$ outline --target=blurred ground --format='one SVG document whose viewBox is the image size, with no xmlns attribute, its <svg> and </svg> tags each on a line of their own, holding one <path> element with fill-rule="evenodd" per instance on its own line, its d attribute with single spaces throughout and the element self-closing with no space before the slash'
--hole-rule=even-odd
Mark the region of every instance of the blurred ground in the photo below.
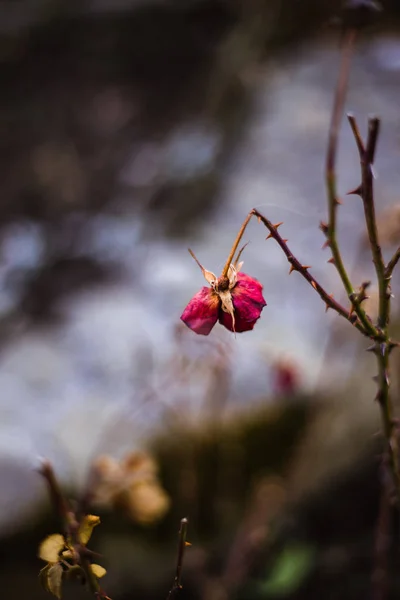
<svg viewBox="0 0 400 600">
<path fill-rule="evenodd" d="M 82 488 L 90 462 L 101 454 L 119 457 L 137 448 L 153 448 L 172 507 L 165 520 L 147 530 L 132 523 L 125 514 L 106 514 L 97 542 L 110 564 L 106 589 L 114 598 L 155 598 L 167 593 L 175 560 L 175 533 L 180 517 L 189 514 L 193 548 L 187 564 L 187 597 L 220 598 L 318 597 L 364 598 L 369 593 L 374 549 L 374 529 L 379 505 L 378 417 L 370 375 L 373 359 L 355 358 L 364 346 L 347 324 L 325 312 L 318 298 L 296 274 L 289 278 L 285 259 L 256 222 L 246 233 L 245 270 L 263 282 L 268 305 L 253 333 L 236 338 L 218 328 L 205 340 L 178 325 L 182 309 L 203 280 L 186 250 L 189 245 L 208 269 L 219 271 L 245 214 L 255 205 L 273 221 L 285 221 L 282 230 L 296 252 L 325 286 L 340 296 L 338 279 L 321 248 L 323 239 L 317 223 L 325 216 L 323 159 L 338 61 L 338 33 L 332 23 L 332 2 L 202 1 L 52 3 L 23 0 L 0 3 L 0 56 L 3 79 L 0 122 L 1 234 L 0 295 L 0 380 L 4 399 L 0 411 L 0 530 L 3 535 L 1 585 L 16 597 L 44 598 L 35 578 L 40 562 L 34 560 L 38 540 L 58 527 L 39 516 L 45 497 L 43 482 L 34 471 L 41 455 L 51 459 L 62 481 L 74 492 Z M 397 4 L 388 4 L 380 25 L 360 39 L 354 60 L 348 106 L 364 126 L 368 113 L 379 112 L 383 120 L 377 163 L 377 197 L 379 214 L 398 204 L 400 38 L 397 32 Z M 340 210 L 340 233 L 346 259 L 357 281 L 370 276 L 361 223 L 361 206 L 351 197 Z M 350 133 L 344 123 L 339 155 L 339 184 L 342 195 L 358 183 L 358 158 Z M 242 574 L 240 558 L 247 547 L 246 517 L 258 550 Z M 393 216 L 388 217 L 392 227 L 385 250 L 398 244 L 399 229 Z M 293 369 L 293 381 L 281 372 Z"/>
</svg>

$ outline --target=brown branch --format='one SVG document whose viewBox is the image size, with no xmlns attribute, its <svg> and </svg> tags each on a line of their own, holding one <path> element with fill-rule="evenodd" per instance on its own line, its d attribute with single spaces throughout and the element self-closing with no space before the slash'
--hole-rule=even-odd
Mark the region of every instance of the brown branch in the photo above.
<svg viewBox="0 0 400 600">
<path fill-rule="evenodd" d="M 280 235 L 276 226 L 256 209 L 253 209 L 252 212 L 265 226 L 269 231 L 272 238 L 277 242 L 285 254 L 290 265 L 290 273 L 293 271 L 298 271 L 319 295 L 324 302 L 327 309 L 331 308 L 341 316 L 343 317 L 359 330 L 364 335 L 369 336 L 353 311 L 347 309 L 334 299 L 332 295 L 328 293 L 308 271 L 309 267 L 301 264 L 299 260 L 294 256 L 284 239 Z M 356 294 L 353 298 L 353 302 L 357 302 Z"/>
</svg>

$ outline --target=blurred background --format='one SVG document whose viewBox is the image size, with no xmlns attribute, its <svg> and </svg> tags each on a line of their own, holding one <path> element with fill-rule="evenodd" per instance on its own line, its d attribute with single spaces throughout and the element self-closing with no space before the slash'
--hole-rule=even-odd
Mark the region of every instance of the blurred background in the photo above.
<svg viewBox="0 0 400 600">
<path fill-rule="evenodd" d="M 51 597 L 39 587 L 37 548 L 42 537 L 61 530 L 37 470 L 43 457 L 49 458 L 67 494 L 79 498 L 94 472 L 98 474 L 92 509 L 103 518 L 91 541 L 108 570 L 103 586 L 113 599 L 164 599 L 173 580 L 179 519 L 188 516 L 190 548 L 185 559 L 182 598 L 210 600 L 292 598 L 395 598 L 400 590 L 397 516 L 380 488 L 387 475 L 382 471 L 379 411 L 374 399 L 374 358 L 364 354 L 366 343 L 343 319 L 326 311 L 317 294 L 295 273 L 288 278 L 288 261 L 256 220 L 247 228 L 244 271 L 262 282 L 267 305 L 254 331 L 234 336 L 217 325 L 208 338 L 198 337 L 179 321 L 185 305 L 205 282 L 186 249 L 190 246 L 207 269 L 219 273 L 244 217 L 255 206 L 274 222 L 285 221 L 280 230 L 301 262 L 312 265 L 314 276 L 340 300 L 342 290 L 317 224 L 325 218 L 324 157 L 340 48 L 339 1 L 323 0 L 5 0 L 0 2 L 0 68 L 2 73 L 0 127 L 0 389 L 0 587 L 12 599 Z M 387 0 L 378 24 L 358 38 L 346 108 L 356 114 L 363 133 L 370 113 L 383 117 L 376 163 L 376 200 L 383 247 L 388 256 L 399 243 L 400 75 L 400 5 Z M 344 203 L 339 212 L 339 237 L 347 266 L 356 284 L 372 276 L 359 199 L 345 194 L 360 183 L 358 154 L 346 121 L 342 124 L 337 177 Z M 65 598 L 90 597 L 78 586 L 66 586 Z M 393 358 L 394 398 L 398 397 L 398 359 Z M 375 313 L 375 287 L 371 287 L 370 312 Z M 393 330 L 400 330 L 395 299 Z"/>
</svg>

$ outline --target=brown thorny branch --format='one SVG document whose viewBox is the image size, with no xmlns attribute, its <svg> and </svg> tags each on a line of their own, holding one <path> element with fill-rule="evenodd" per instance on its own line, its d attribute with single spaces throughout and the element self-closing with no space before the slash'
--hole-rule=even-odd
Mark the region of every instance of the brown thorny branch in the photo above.
<svg viewBox="0 0 400 600">
<path fill-rule="evenodd" d="M 376 398 L 380 406 L 383 429 L 386 441 L 388 459 L 398 502 L 400 501 L 400 481 L 396 424 L 393 417 L 393 408 L 389 393 L 390 382 L 389 373 L 389 356 L 394 347 L 400 345 L 389 337 L 389 325 L 391 291 L 390 284 L 393 271 L 400 258 L 400 246 L 385 265 L 379 241 L 375 214 L 373 176 L 372 167 L 374 160 L 380 122 L 376 116 L 369 119 L 368 136 L 365 145 L 362 139 L 354 116 L 348 114 L 348 119 L 354 135 L 360 157 L 361 169 L 361 185 L 350 193 L 361 195 L 363 202 L 365 221 L 379 288 L 379 304 L 378 317 L 376 325 L 365 311 L 362 304 L 367 298 L 366 291 L 371 282 L 362 282 L 359 288 L 355 290 L 343 261 L 337 239 L 337 208 L 341 203 L 338 197 L 336 181 L 336 165 L 338 134 L 343 114 L 350 69 L 351 58 L 356 38 L 356 29 L 349 29 L 344 36 L 341 62 L 334 100 L 329 133 L 325 173 L 328 207 L 328 222 L 320 222 L 320 228 L 326 237 L 325 248 L 330 248 L 332 255 L 328 262 L 335 266 L 350 302 L 350 308 L 345 307 L 334 299 L 309 272 L 310 266 L 302 264 L 293 254 L 284 238 L 278 233 L 278 228 L 282 223 L 274 224 L 256 209 L 251 210 L 241 228 L 233 248 L 237 248 L 245 228 L 253 215 L 270 231 L 267 238 L 273 238 L 281 248 L 290 264 L 290 273 L 297 270 L 319 295 L 325 304 L 326 310 L 332 309 L 348 321 L 365 336 L 372 340 L 373 344 L 367 349 L 377 355 L 378 375 L 374 378 L 378 387 Z"/>
</svg>

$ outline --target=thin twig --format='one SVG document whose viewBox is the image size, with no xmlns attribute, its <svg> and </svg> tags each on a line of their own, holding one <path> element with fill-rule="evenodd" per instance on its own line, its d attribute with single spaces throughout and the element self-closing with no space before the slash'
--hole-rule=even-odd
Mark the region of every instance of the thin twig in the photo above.
<svg viewBox="0 0 400 600">
<path fill-rule="evenodd" d="M 171 600 L 182 588 L 181 581 L 184 555 L 186 548 L 189 544 L 186 539 L 187 535 L 188 519 L 186 518 L 182 518 L 180 523 L 179 536 L 178 549 L 176 571 L 174 581 L 172 587 L 167 596 L 167 600 Z"/>
</svg>

